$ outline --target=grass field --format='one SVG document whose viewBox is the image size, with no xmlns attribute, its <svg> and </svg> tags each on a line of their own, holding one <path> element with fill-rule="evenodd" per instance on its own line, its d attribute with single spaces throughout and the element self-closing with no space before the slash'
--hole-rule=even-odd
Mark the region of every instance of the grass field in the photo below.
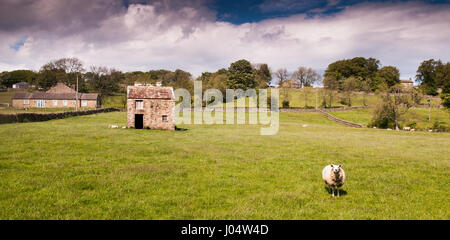
<svg viewBox="0 0 450 240">
<path fill-rule="evenodd" d="M 126 113 L 114 112 L 42 122 L 0 125 L 0 219 L 450 219 L 450 133 L 400 132 L 372 129 L 357 129 L 340 126 L 317 114 L 281 113 L 280 133 L 273 136 L 259 136 L 260 125 L 182 125 L 187 131 L 170 131 L 119 129 L 108 129 L 108 124 L 126 125 Z M 334 199 L 328 194 L 321 179 L 321 168 L 330 163 L 343 164 L 348 178 L 342 196 Z"/>
<path fill-rule="evenodd" d="M 428 129 L 432 128 L 435 121 L 444 122 L 448 126 L 450 126 L 450 111 L 447 109 L 440 109 L 439 111 L 435 108 L 431 110 L 431 121 L 428 120 L 429 109 L 425 108 L 412 108 L 401 118 L 400 125 L 405 126 L 412 122 L 416 123 L 415 129 Z M 337 112 L 330 112 L 330 114 L 347 121 L 358 123 L 362 124 L 367 126 L 373 117 L 372 113 L 374 109 L 360 109 L 356 110 L 353 110 Z"/>
</svg>

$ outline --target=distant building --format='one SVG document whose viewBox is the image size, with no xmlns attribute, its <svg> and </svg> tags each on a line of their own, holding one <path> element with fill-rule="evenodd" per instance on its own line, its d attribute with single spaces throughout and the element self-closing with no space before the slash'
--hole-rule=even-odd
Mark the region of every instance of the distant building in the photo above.
<svg viewBox="0 0 450 240">
<path fill-rule="evenodd" d="M 174 109 L 175 105 L 173 87 L 136 86 L 127 86 L 127 127 L 139 129 L 146 128 L 154 129 L 175 130 L 174 117 Z"/>
<path fill-rule="evenodd" d="M 26 82 L 18 82 L 20 83 L 16 83 L 12 85 L 12 88 L 15 89 L 26 89 L 30 88 L 30 84 Z"/>
<path fill-rule="evenodd" d="M 300 88 L 300 85 L 294 80 L 288 80 L 284 82 L 281 87 L 288 88 Z"/>
<path fill-rule="evenodd" d="M 79 107 L 88 108 L 99 108 L 100 106 L 99 95 L 96 93 L 78 93 L 78 102 L 76 100 L 76 91 L 70 88 L 62 83 L 58 83 L 52 88 L 45 92 L 35 92 L 31 93 L 25 92 L 16 93 L 12 99 L 12 106 L 16 108 L 62 108 L 71 107 L 75 108 L 78 103 L 78 108 Z"/>
<path fill-rule="evenodd" d="M 413 88 L 413 80 L 412 82 L 411 78 L 408 80 L 401 80 L 401 84 L 406 88 Z"/>
</svg>

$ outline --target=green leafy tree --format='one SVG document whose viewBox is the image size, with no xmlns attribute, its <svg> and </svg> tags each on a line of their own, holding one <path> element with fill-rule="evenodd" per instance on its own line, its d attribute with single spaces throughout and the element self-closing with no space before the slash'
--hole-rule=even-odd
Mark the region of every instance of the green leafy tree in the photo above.
<svg viewBox="0 0 450 240">
<path fill-rule="evenodd" d="M 227 87 L 231 89 L 241 89 L 245 90 L 249 88 L 255 88 L 257 83 L 255 77 L 255 73 L 254 73 L 250 62 L 246 60 L 242 59 L 244 60 L 239 60 L 231 64 L 229 68 L 228 69 L 228 76 Z"/>
<path fill-rule="evenodd" d="M 79 59 L 75 58 L 62 58 L 57 60 L 51 61 L 41 67 L 39 74 L 37 78 L 37 85 L 45 90 L 53 86 L 58 82 L 62 82 L 68 86 L 75 86 L 77 77 L 78 77 L 79 91 L 83 92 L 87 90 L 87 87 L 82 79 L 83 77 L 82 72 L 84 72 L 83 64 Z"/>
<path fill-rule="evenodd" d="M 389 89 L 382 94 L 382 100 L 376 107 L 373 113 L 373 117 L 369 125 L 381 128 L 394 128 L 399 131 L 399 121 L 402 116 L 407 113 L 408 109 L 412 106 L 411 101 L 408 94 L 404 94 L 404 89 L 401 84 L 397 84 Z"/>
<path fill-rule="evenodd" d="M 422 62 L 418 68 L 416 75 L 416 81 L 421 85 L 419 86 L 425 94 L 432 95 L 438 95 L 437 89 L 444 87 L 446 83 L 450 81 L 450 63 L 444 64 L 439 60 L 435 61 L 434 59 L 430 59 Z"/>
<path fill-rule="evenodd" d="M 267 88 L 269 85 L 272 79 L 272 74 L 270 69 L 267 64 L 258 64 L 253 66 L 255 75 L 255 78 L 257 85 L 258 88 Z"/>
<path fill-rule="evenodd" d="M 15 71 L 8 72 L 4 72 L 2 73 L 0 78 L 1 80 L 1 84 L 5 87 L 12 87 L 13 84 L 20 82 L 26 82 L 32 84 L 35 82 L 37 75 L 35 72 L 28 70 L 13 70 Z"/>
<path fill-rule="evenodd" d="M 354 57 L 356 58 L 341 60 L 329 64 L 325 72 L 324 77 L 335 78 L 338 83 L 338 89 L 343 91 L 343 84 L 344 80 L 348 78 L 353 76 L 359 81 L 364 81 L 371 82 L 376 78 L 376 73 L 379 69 L 380 61 L 376 59 L 372 58 Z M 372 86 L 373 84 L 370 85 L 376 90 L 376 86 Z"/>
<path fill-rule="evenodd" d="M 105 67 L 101 67 L 91 66 L 90 71 L 85 74 L 86 79 L 90 86 L 91 90 L 99 93 L 101 99 L 104 99 L 105 96 L 109 96 L 114 94 L 114 93 L 118 92 L 119 88 L 119 84 L 123 79 L 123 74 L 119 71 Z"/>
<path fill-rule="evenodd" d="M 396 67 L 392 66 L 385 66 L 380 69 L 380 70 L 376 72 L 376 76 L 386 83 L 388 87 L 391 87 L 395 85 L 400 83 L 400 73 L 398 69 Z"/>
</svg>

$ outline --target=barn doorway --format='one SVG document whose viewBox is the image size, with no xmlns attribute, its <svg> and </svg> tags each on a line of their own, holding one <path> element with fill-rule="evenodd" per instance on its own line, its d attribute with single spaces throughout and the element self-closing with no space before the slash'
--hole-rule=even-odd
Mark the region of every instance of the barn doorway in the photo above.
<svg viewBox="0 0 450 240">
<path fill-rule="evenodd" d="M 143 129 L 143 114 L 135 114 L 135 128 L 138 129 Z"/>
</svg>

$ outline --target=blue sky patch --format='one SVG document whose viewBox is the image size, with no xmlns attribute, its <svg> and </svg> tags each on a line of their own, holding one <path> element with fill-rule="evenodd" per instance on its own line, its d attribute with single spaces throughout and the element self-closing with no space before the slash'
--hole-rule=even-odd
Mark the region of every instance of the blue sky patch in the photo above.
<svg viewBox="0 0 450 240">
<path fill-rule="evenodd" d="M 23 46 L 25 42 L 28 37 L 29 36 L 25 36 L 23 37 L 15 43 L 11 45 L 10 44 L 10 48 L 15 50 L 16 51 L 17 51 Z"/>
</svg>

